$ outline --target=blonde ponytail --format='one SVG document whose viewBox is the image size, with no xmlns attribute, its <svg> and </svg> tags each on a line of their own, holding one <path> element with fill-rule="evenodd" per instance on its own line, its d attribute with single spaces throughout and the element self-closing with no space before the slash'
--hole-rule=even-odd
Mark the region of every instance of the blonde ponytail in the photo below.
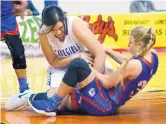
<svg viewBox="0 0 166 124">
<path fill-rule="evenodd" d="M 139 48 L 139 51 L 134 55 L 132 56 L 135 57 L 143 57 L 147 52 L 148 51 L 150 50 L 155 43 L 156 39 L 156 37 L 154 31 L 153 32 L 152 28 L 150 28 L 143 26 L 136 26 L 136 27 L 132 29 L 131 33 L 131 37 L 132 35 L 135 41 L 136 42 L 140 42 L 140 41 L 144 42 L 144 46 Z M 125 68 L 129 62 L 132 58 L 128 58 L 121 66 L 121 72 L 120 81 L 122 86 L 124 84 L 123 75 L 122 75 L 125 69 Z"/>
</svg>

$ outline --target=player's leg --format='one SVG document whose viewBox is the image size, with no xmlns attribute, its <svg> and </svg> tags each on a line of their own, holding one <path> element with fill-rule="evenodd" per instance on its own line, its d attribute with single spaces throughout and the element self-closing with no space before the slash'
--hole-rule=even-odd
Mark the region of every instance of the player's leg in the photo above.
<svg viewBox="0 0 166 124">
<path fill-rule="evenodd" d="M 114 114 L 115 110 L 115 106 L 114 108 L 113 103 L 109 97 L 108 92 L 106 89 L 104 89 L 99 80 L 95 78 L 90 84 L 83 88 L 82 93 L 81 91 L 82 95 L 82 98 L 80 107 L 85 111 L 86 111 L 87 114 L 95 116 L 103 116 L 110 115 Z"/>
<path fill-rule="evenodd" d="M 46 92 L 34 94 L 31 95 L 29 99 L 32 100 L 46 100 L 48 99 L 47 94 L 47 93 L 51 94 L 53 95 L 55 90 L 58 88 L 61 82 L 66 70 L 56 70 L 50 67 L 49 67 L 47 71 L 47 92 L 46 94 Z M 24 107 L 25 106 L 27 105 L 27 99 L 19 98 L 18 95 L 13 95 L 15 96 L 10 97 L 6 103 L 6 107 L 5 105 L 6 110 L 25 110 Z M 13 102 L 14 101 L 16 102 Z"/>
<path fill-rule="evenodd" d="M 81 89 L 82 88 L 89 84 L 95 77 L 91 72 L 91 69 L 90 69 L 88 64 L 82 59 L 74 59 L 69 65 L 66 74 L 65 74 L 61 84 L 60 85 L 57 92 L 55 91 L 54 95 L 48 98 L 48 100 L 33 100 L 29 101 L 30 106 L 37 112 L 48 116 L 54 116 L 56 115 L 55 111 L 56 112 L 59 105 L 65 96 L 71 92 L 78 82 L 78 83 Z"/>
<path fill-rule="evenodd" d="M 23 47 L 21 39 L 19 35 L 10 35 L 6 34 L 5 37 L 5 41 L 10 51 L 13 63 L 13 68 L 14 68 L 18 79 L 19 85 L 20 93 L 22 93 L 27 90 L 29 90 L 29 88 L 26 75 L 26 66 L 27 68 L 26 61 L 24 51 L 24 45 Z"/>
<path fill-rule="evenodd" d="M 6 103 L 5 106 L 6 110 L 12 110 L 21 108 L 27 103 L 27 99 L 31 94 L 29 90 L 29 88 L 26 75 L 26 61 L 24 51 L 24 45 L 23 47 L 21 39 L 19 35 L 12 35 L 6 34 L 5 37 L 5 41 L 10 51 L 13 63 L 13 67 L 15 70 L 18 79 L 19 85 L 19 89 L 20 91 L 19 95 L 15 95 L 9 98 Z"/>
</svg>

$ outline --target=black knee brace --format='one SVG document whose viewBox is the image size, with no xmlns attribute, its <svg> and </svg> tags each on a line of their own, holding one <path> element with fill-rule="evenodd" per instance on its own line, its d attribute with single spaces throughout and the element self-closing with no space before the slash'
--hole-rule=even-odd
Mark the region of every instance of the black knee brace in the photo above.
<svg viewBox="0 0 166 124">
<path fill-rule="evenodd" d="M 5 35 L 5 41 L 10 51 L 13 62 L 13 68 L 16 69 L 25 69 L 26 67 L 26 61 L 24 51 L 24 45 L 23 47 L 21 39 L 19 35 Z"/>
<path fill-rule="evenodd" d="M 68 67 L 68 68 L 62 80 L 64 83 L 72 87 L 75 87 L 76 84 L 84 80 L 90 75 L 91 71 L 91 69 L 90 69 L 88 64 L 85 60 L 78 58 L 73 60 L 72 60 Z"/>
</svg>

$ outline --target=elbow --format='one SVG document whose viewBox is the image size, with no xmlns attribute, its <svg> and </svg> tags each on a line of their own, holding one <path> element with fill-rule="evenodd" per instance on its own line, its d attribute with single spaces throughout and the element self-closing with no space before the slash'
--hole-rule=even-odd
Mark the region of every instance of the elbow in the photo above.
<svg viewBox="0 0 166 124">
<path fill-rule="evenodd" d="M 53 67 L 56 65 L 52 63 L 54 62 L 53 61 L 48 61 L 49 65 Z"/>
<path fill-rule="evenodd" d="M 56 65 L 52 63 L 49 63 L 51 67 L 56 68 Z"/>
<path fill-rule="evenodd" d="M 105 89 L 109 89 L 113 87 L 114 85 L 109 81 L 107 77 L 103 80 L 102 81 L 102 85 Z"/>
<path fill-rule="evenodd" d="M 103 85 L 104 89 L 109 89 L 108 86 L 107 82 L 108 84 L 108 82 L 105 81 L 107 80 L 103 80 L 102 83 L 102 87 Z"/>
<path fill-rule="evenodd" d="M 50 66 L 56 69 L 59 68 L 55 62 L 51 62 L 53 63 L 50 63 Z"/>
<path fill-rule="evenodd" d="M 51 66 L 54 68 L 57 68 L 57 66 L 56 62 L 57 64 L 56 59 L 51 59 L 53 60 L 49 60 L 48 62 L 50 65 Z"/>
<path fill-rule="evenodd" d="M 104 82 L 102 86 L 107 90 L 115 86 L 110 82 L 105 82 L 105 84 Z"/>
<path fill-rule="evenodd" d="M 49 65 L 55 69 L 58 69 L 60 67 L 56 65 L 58 64 L 52 63 Z"/>
</svg>

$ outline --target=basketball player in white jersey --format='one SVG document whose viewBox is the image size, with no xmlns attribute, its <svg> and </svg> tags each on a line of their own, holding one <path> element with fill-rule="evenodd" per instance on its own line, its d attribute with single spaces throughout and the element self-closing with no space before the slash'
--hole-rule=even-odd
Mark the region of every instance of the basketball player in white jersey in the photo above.
<svg viewBox="0 0 166 124">
<path fill-rule="evenodd" d="M 42 23 L 39 36 L 40 40 L 40 44 L 44 55 L 50 66 L 48 67 L 47 86 L 48 89 L 47 94 L 38 94 L 39 98 L 46 95 L 52 95 L 52 91 L 53 93 L 59 86 L 66 71 L 68 65 L 73 59 L 78 58 L 82 58 L 87 62 L 92 65 L 94 69 L 101 73 L 104 73 L 106 68 L 109 69 L 109 65 L 105 66 L 105 59 L 106 55 L 104 50 L 101 45 L 98 41 L 95 36 L 88 27 L 88 24 L 85 22 L 80 18 L 76 17 L 66 16 L 61 8 L 58 7 L 54 5 L 52 5 L 45 8 L 44 9 L 42 13 Z M 24 104 L 21 100 L 16 106 L 16 104 L 12 104 L 12 101 L 16 101 L 16 99 L 11 98 L 6 102 L 6 106 L 5 104 L 7 110 L 14 110 L 17 108 L 22 107 L 21 101 Z M 89 51 L 89 53 L 88 53 L 84 51 Z"/>
<path fill-rule="evenodd" d="M 47 84 L 48 88 L 55 87 L 59 87 L 61 81 L 66 71 L 68 64 L 75 58 L 82 58 L 90 64 L 101 73 L 104 73 L 105 69 L 104 67 L 105 65 L 105 52 L 104 50 L 94 35 L 88 27 L 88 24 L 78 17 L 66 16 L 63 11 L 58 7 L 54 5 L 53 5 L 44 9 L 42 13 L 42 24 L 40 32 L 40 41 L 41 47 L 45 56 L 47 60 L 50 65 L 48 69 L 48 73 Z M 88 50 L 91 54 L 84 52 Z"/>
</svg>

